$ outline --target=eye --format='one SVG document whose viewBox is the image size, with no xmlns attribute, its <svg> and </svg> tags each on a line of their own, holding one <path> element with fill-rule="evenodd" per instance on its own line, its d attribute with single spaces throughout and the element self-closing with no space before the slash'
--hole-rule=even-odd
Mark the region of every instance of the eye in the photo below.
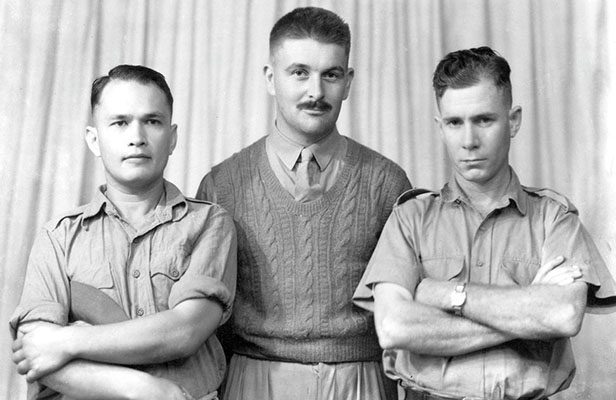
<svg viewBox="0 0 616 400">
<path fill-rule="evenodd" d="M 306 70 L 300 69 L 295 69 L 297 70 L 293 70 L 291 74 L 296 77 L 300 78 L 304 78 L 308 76 L 308 72 Z"/>
<path fill-rule="evenodd" d="M 458 119 L 452 119 L 445 122 L 448 127 L 456 128 L 461 126 L 462 125 L 462 121 Z"/>
<path fill-rule="evenodd" d="M 128 125 L 127 121 L 123 120 L 118 120 L 116 121 L 112 121 L 110 125 L 112 126 L 116 126 L 123 127 Z"/>
<path fill-rule="evenodd" d="M 493 121 L 493 119 L 488 117 L 480 117 L 477 122 L 479 126 L 485 127 L 491 125 Z"/>
<path fill-rule="evenodd" d="M 163 123 L 160 120 L 156 119 L 148 119 L 147 121 L 146 119 L 146 124 L 151 125 L 160 125 Z"/>
<path fill-rule="evenodd" d="M 326 72 L 323 76 L 323 78 L 327 81 L 334 82 L 338 80 L 342 77 L 342 74 L 338 72 L 332 71 L 328 72 Z"/>
</svg>

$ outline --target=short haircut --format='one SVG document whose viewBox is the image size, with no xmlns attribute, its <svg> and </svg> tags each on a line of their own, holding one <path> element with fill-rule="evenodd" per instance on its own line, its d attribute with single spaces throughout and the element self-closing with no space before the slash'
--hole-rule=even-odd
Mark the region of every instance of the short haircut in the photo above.
<svg viewBox="0 0 616 400">
<path fill-rule="evenodd" d="M 299 39 L 310 38 L 321 42 L 340 45 L 344 47 L 347 58 L 350 53 L 351 41 L 351 35 L 349 25 L 340 17 L 331 11 L 322 8 L 314 7 L 306 7 L 302 8 L 296 8 L 279 19 L 275 24 L 270 32 L 269 45 L 271 55 L 284 39 Z"/>
<path fill-rule="evenodd" d="M 94 112 L 95 107 L 99 104 L 100 98 L 105 87 L 111 80 L 135 81 L 145 85 L 149 84 L 153 84 L 162 90 L 166 98 L 169 105 L 171 114 L 173 113 L 173 96 L 164 76 L 160 73 L 152 69 L 139 65 L 118 65 L 110 70 L 108 75 L 97 77 L 92 84 L 91 95 L 90 99 L 92 112 Z"/>
<path fill-rule="evenodd" d="M 509 107 L 512 103 L 512 93 L 510 77 L 511 70 L 507 61 L 495 51 L 488 47 L 484 47 L 474 48 L 452 52 L 448 54 L 441 60 L 437 66 L 433 76 L 433 85 L 438 105 L 446 90 L 450 88 L 455 89 L 471 87 L 477 84 L 483 79 L 491 79 L 497 88 L 503 90 L 504 98 Z"/>
</svg>

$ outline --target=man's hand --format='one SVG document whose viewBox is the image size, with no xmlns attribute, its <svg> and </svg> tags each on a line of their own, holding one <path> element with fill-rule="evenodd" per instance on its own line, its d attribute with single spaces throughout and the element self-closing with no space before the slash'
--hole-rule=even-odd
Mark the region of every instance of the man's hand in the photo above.
<svg viewBox="0 0 616 400">
<path fill-rule="evenodd" d="M 26 331 L 25 335 L 21 335 L 14 341 L 12 346 L 13 354 L 12 358 L 17 367 L 18 373 L 24 375 L 28 382 L 33 382 L 61 368 L 72 358 L 66 347 L 67 342 L 64 338 L 63 331 L 65 328 L 50 324 L 40 324 L 33 329 Z"/>
<path fill-rule="evenodd" d="M 573 283 L 574 281 L 582 276 L 581 269 L 577 266 L 567 266 L 559 267 L 565 260 L 563 256 L 558 256 L 539 268 L 531 284 L 531 285 L 546 284 L 564 286 Z"/>
</svg>

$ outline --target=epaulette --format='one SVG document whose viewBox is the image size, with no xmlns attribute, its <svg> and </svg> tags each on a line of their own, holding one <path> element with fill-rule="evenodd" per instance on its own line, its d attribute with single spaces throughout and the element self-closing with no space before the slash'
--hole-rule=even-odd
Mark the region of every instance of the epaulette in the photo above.
<svg viewBox="0 0 616 400">
<path fill-rule="evenodd" d="M 438 194 L 429 190 L 425 189 L 418 188 L 414 188 L 409 190 L 408 190 L 400 195 L 397 199 L 395 205 L 400 205 L 407 201 L 408 200 L 412 199 L 424 194 L 429 194 L 435 196 L 439 195 Z"/>
<path fill-rule="evenodd" d="M 551 189 L 547 188 L 538 188 L 522 186 L 523 190 L 528 193 L 532 195 L 536 195 L 542 197 L 548 197 L 554 200 L 560 204 L 566 212 L 572 212 L 577 213 L 577 208 L 571 203 L 567 197 Z"/>
<path fill-rule="evenodd" d="M 186 201 L 194 203 L 207 204 L 211 205 L 216 204 L 210 201 L 198 199 L 191 197 L 187 197 L 185 196 Z"/>
<path fill-rule="evenodd" d="M 50 230 L 57 228 L 60 223 L 66 218 L 71 218 L 80 216 L 87 209 L 88 205 L 83 205 L 76 208 L 62 213 L 54 216 L 45 224 L 45 227 Z"/>
</svg>

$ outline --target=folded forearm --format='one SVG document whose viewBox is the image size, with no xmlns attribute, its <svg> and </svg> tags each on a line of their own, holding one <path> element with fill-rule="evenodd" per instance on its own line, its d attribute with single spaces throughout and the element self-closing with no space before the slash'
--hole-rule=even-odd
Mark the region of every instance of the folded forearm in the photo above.
<svg viewBox="0 0 616 400">
<path fill-rule="evenodd" d="M 479 323 L 453 315 L 437 308 L 414 300 L 410 292 L 395 284 L 387 283 L 381 283 L 374 288 L 375 303 L 375 320 L 377 332 L 382 347 L 386 349 L 405 349 L 417 354 L 422 354 L 438 356 L 450 356 L 468 353 L 497 345 L 513 339 L 511 336 Z"/>
<path fill-rule="evenodd" d="M 465 318 L 493 328 L 498 331 L 504 332 L 516 338 L 531 339 L 545 339 L 573 335 L 579 327 L 585 304 L 586 286 L 582 283 L 575 283 L 567 286 L 549 285 L 534 285 L 525 287 L 511 286 L 480 285 L 471 283 L 467 285 L 467 299 L 463 309 L 463 314 Z M 447 281 L 439 281 L 431 279 L 425 279 L 418 287 L 416 292 L 417 300 L 439 308 L 446 311 L 450 309 L 450 296 L 453 290 L 455 283 Z"/>
<path fill-rule="evenodd" d="M 42 378 L 39 382 L 50 388 L 71 398 L 100 400 L 111 399 L 131 399 L 148 398 L 144 396 L 153 388 L 154 378 L 144 372 L 121 366 L 101 364 L 87 361 L 77 360 L 67 364 L 57 371 Z"/>
<path fill-rule="evenodd" d="M 403 347 L 415 353 L 439 356 L 453 356 L 470 353 L 476 351 L 495 346 L 513 339 L 511 336 L 487 326 L 462 317 L 456 316 L 435 308 L 416 304 L 413 308 L 413 314 L 405 314 L 410 316 L 406 321 L 402 320 L 400 325 L 405 326 L 404 331 Z"/>
<path fill-rule="evenodd" d="M 80 358 L 103 362 L 127 364 L 135 364 L 158 363 L 189 356 L 194 353 L 215 330 L 222 315 L 222 309 L 218 304 L 206 299 L 186 301 L 173 310 L 168 310 L 145 317 L 114 324 L 94 326 L 76 326 L 66 327 L 67 343 L 71 343 L 72 348 L 70 352 L 74 358 Z"/>
</svg>

